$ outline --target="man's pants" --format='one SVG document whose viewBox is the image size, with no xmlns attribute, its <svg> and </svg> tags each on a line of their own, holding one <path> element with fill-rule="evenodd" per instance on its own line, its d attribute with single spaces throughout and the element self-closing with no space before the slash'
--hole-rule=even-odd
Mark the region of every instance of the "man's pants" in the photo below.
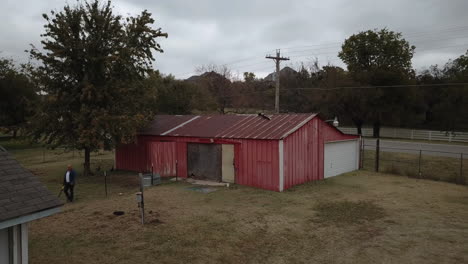
<svg viewBox="0 0 468 264">
<path fill-rule="evenodd" d="M 73 202 L 73 198 L 74 192 L 73 194 L 74 185 L 69 183 L 65 183 L 64 188 L 64 192 L 66 196 L 68 201 Z"/>
</svg>

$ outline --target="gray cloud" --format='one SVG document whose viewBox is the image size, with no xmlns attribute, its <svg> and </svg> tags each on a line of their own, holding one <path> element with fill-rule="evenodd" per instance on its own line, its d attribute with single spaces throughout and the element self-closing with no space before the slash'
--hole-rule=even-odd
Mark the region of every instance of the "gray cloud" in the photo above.
<svg viewBox="0 0 468 264">
<path fill-rule="evenodd" d="M 156 21 L 155 27 L 161 27 L 169 34 L 169 38 L 160 41 L 165 53 L 156 55 L 155 67 L 166 73 L 172 73 L 179 77 L 186 77 L 192 74 L 197 66 L 210 63 L 221 64 L 227 63 L 234 72 L 254 71 L 260 75 L 264 75 L 273 70 L 273 63 L 263 57 L 277 48 L 283 48 L 282 53 L 291 57 L 290 65 L 297 65 L 301 62 L 310 62 L 312 58 L 317 57 L 322 65 L 329 63 L 344 66 L 336 56 L 340 45 L 345 38 L 352 34 L 369 29 L 386 27 L 403 33 L 404 37 L 417 47 L 413 63 L 414 67 L 418 69 L 434 64 L 443 64 L 450 59 L 458 57 L 468 49 L 468 18 L 465 14 L 468 9 L 468 0 L 454 0 L 450 1 L 434 0 L 407 1 L 401 0 L 386 1 L 364 0 L 308 1 L 304 0 L 280 1 L 219 1 L 209 0 L 190 1 L 116 0 L 112 3 L 119 14 L 136 14 L 147 8 L 152 13 Z M 29 48 L 29 44 L 39 45 L 44 22 L 40 14 L 54 9 L 61 9 L 66 2 L 62 0 L 44 1 L 25 0 L 21 1 L 7 1 L 1 3 L 0 15 L 2 19 L 0 26 L 0 56 L 12 58 L 20 62 L 28 61 L 28 57 L 24 50 Z"/>
</svg>

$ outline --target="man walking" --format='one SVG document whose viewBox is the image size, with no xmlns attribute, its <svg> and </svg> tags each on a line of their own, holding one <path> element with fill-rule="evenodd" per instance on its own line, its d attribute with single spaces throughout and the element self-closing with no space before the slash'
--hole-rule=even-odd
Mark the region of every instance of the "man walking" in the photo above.
<svg viewBox="0 0 468 264">
<path fill-rule="evenodd" d="M 69 202 L 73 202 L 74 191 L 75 179 L 76 174 L 71 165 L 70 164 L 67 166 L 67 170 L 64 176 L 64 183 L 63 181 L 64 192 Z"/>
</svg>

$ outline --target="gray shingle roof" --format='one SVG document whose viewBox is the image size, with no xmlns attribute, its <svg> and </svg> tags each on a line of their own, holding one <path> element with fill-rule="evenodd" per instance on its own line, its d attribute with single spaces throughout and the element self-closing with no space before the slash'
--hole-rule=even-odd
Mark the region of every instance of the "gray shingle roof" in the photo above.
<svg viewBox="0 0 468 264">
<path fill-rule="evenodd" d="M 55 196 L 39 181 L 38 177 L 34 175 L 29 171 L 24 168 L 7 152 L 0 148 L 0 222 L 6 220 L 22 216 L 63 205 L 63 203 Z"/>
</svg>

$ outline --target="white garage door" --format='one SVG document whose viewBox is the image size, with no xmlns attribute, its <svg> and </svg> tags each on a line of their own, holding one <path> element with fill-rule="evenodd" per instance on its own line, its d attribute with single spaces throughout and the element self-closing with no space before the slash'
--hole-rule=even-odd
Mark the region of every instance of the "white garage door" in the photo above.
<svg viewBox="0 0 468 264">
<path fill-rule="evenodd" d="M 324 163 L 324 177 L 326 178 L 335 176 L 344 173 L 356 170 L 358 169 L 359 153 L 359 147 L 358 140 L 353 140 L 351 141 L 331 142 L 325 144 Z"/>
</svg>

